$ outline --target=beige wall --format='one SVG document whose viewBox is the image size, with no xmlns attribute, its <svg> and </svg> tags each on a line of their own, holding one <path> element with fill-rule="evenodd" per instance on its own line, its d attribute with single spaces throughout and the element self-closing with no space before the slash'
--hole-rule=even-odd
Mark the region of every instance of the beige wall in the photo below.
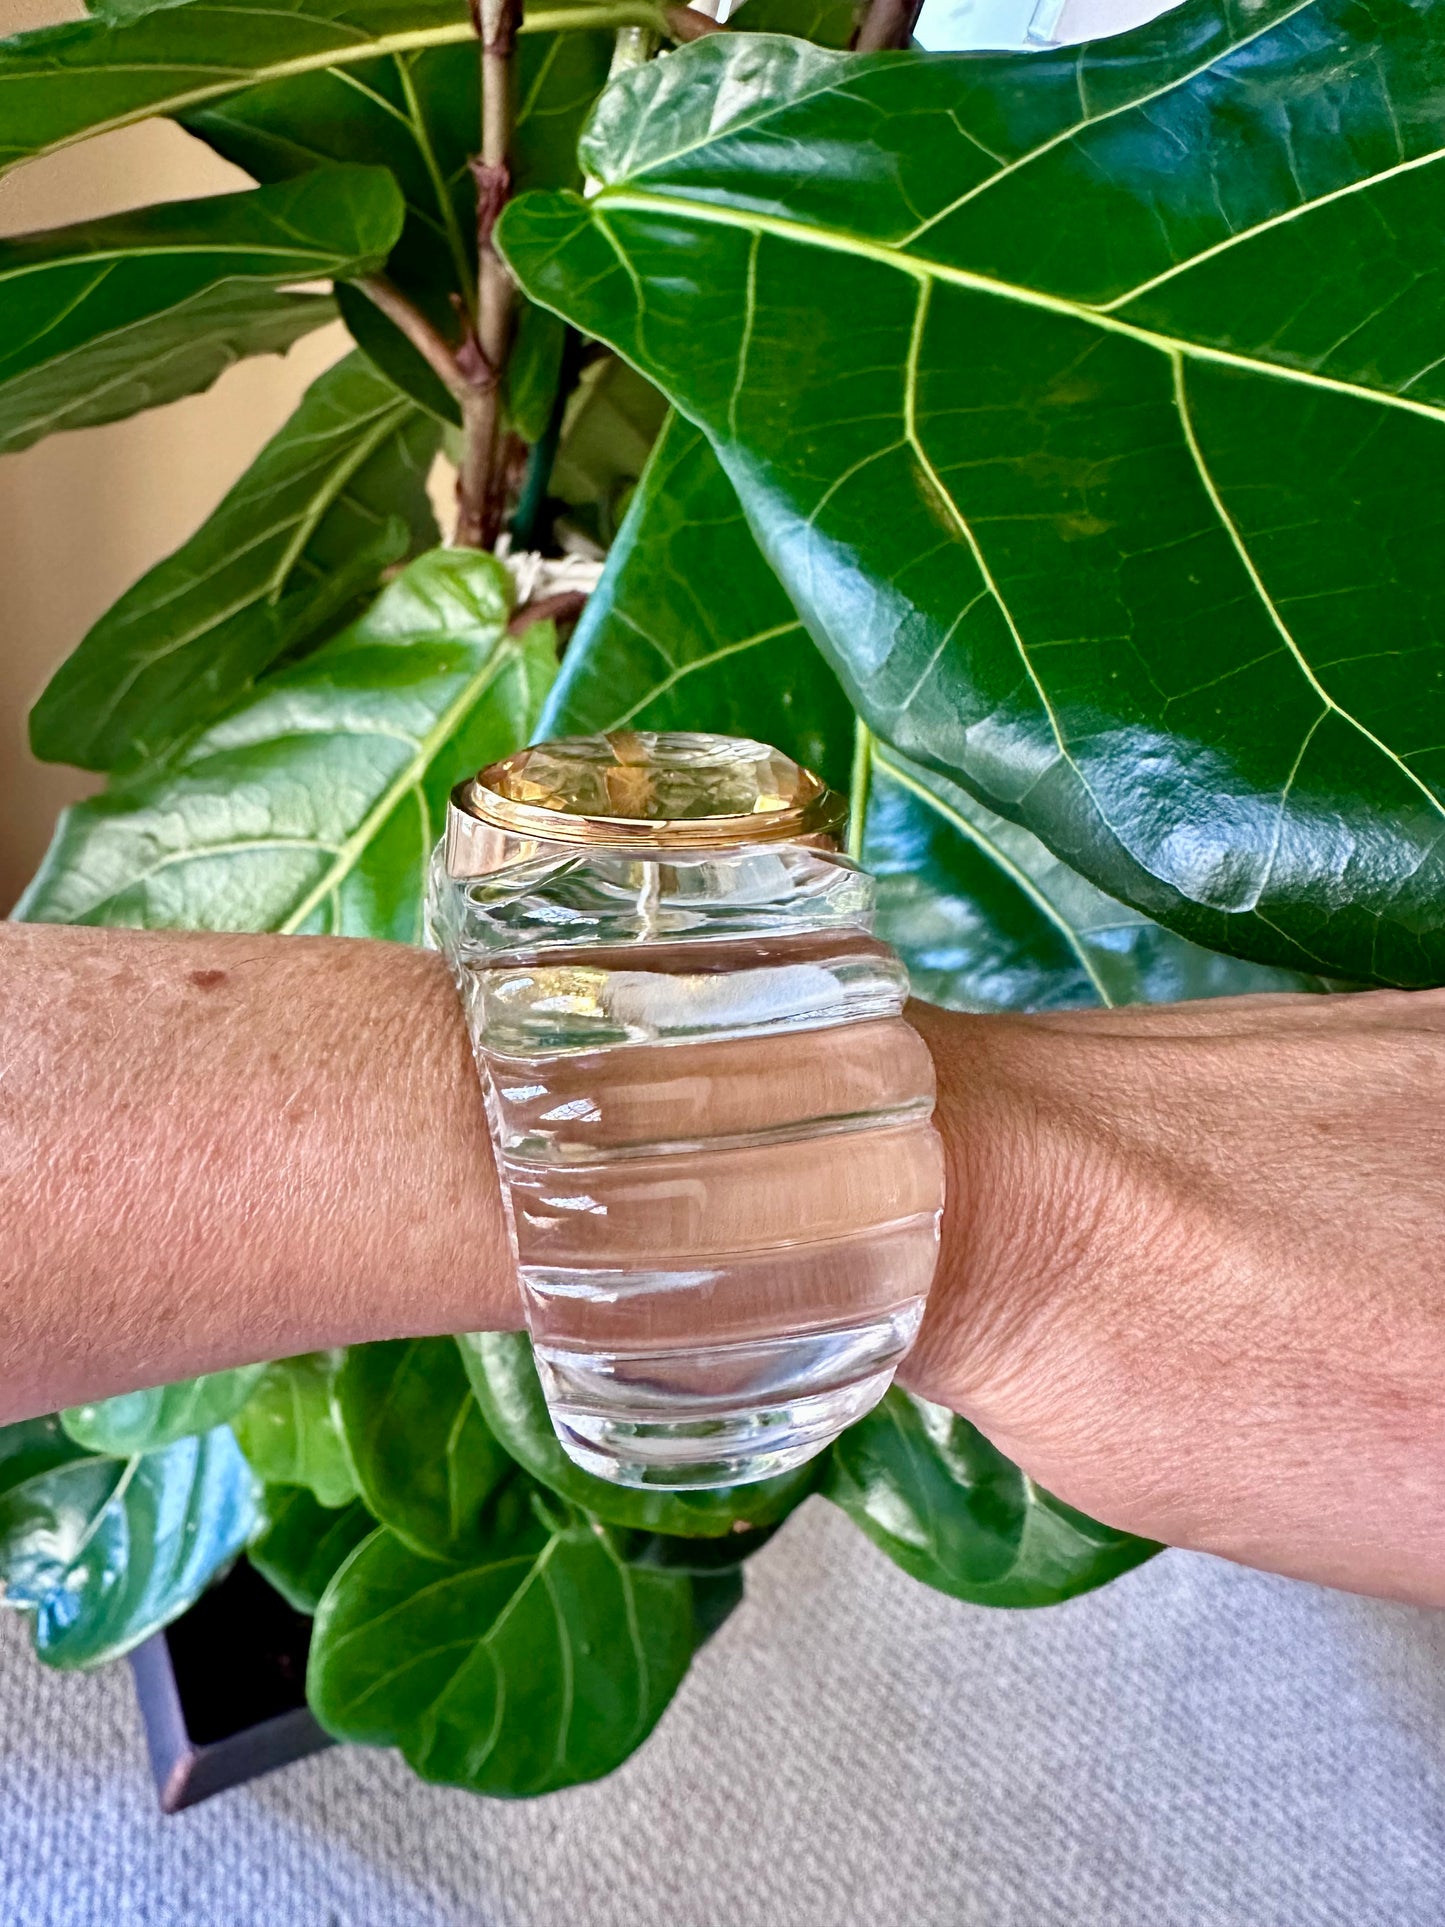
<svg viewBox="0 0 1445 1927">
<path fill-rule="evenodd" d="M 57 810 L 96 781 L 80 773 L 34 762 L 26 744 L 25 712 L 53 669 L 126 585 L 191 532 L 290 410 L 304 385 L 345 347 L 339 327 L 305 339 L 288 356 L 255 358 L 231 370 L 210 392 L 111 426 L 58 435 L 20 454 L 0 457 L 0 912 L 12 901 L 46 846 Z M 150 123 L 52 156 L 0 181 L 0 235 L 59 225 L 122 208 L 245 185 L 245 177 L 173 126 Z M 55 0 L 0 0 L 4 31 L 18 31 L 80 11 Z"/>
</svg>

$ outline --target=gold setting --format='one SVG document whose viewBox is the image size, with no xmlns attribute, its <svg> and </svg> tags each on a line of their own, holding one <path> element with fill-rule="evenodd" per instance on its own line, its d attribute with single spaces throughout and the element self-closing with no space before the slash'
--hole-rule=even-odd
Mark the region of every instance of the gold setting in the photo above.
<svg viewBox="0 0 1445 1927">
<path fill-rule="evenodd" d="M 768 746 L 739 739 L 677 733 L 618 731 L 602 736 L 535 745 L 490 765 L 451 792 L 454 811 L 515 839 L 613 849 L 715 849 L 786 840 L 820 841 L 835 835 L 846 821 L 847 802 L 812 773 Z M 751 807 L 707 814 L 706 805 L 718 793 L 744 794 L 752 784 Z"/>
</svg>

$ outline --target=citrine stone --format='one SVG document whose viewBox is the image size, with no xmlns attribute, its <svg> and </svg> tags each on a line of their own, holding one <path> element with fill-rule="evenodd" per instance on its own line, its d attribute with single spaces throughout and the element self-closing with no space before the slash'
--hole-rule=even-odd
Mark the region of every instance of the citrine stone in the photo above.
<svg viewBox="0 0 1445 1927">
<path fill-rule="evenodd" d="M 572 816 L 635 822 L 672 822 L 807 812 L 828 794 L 820 779 L 774 748 L 756 741 L 697 732 L 619 731 L 534 745 L 488 768 L 478 779 L 480 787 L 510 802 Z"/>
</svg>

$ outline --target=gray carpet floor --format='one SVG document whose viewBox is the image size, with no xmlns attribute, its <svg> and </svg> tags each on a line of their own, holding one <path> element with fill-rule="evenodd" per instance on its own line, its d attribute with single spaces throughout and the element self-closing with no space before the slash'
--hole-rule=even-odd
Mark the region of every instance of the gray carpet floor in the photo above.
<svg viewBox="0 0 1445 1927">
<path fill-rule="evenodd" d="M 1369 1603 L 1171 1553 L 1100 1594 L 1050 1611 L 1012 1615 L 965 1607 L 913 1585 L 822 1502 L 811 1501 L 754 1564 L 748 1601 L 706 1651 L 648 1747 L 608 1782 L 529 1804 L 493 1803 L 419 1785 L 391 1755 L 339 1749 L 167 1820 L 157 1814 L 127 1669 L 68 1679 L 37 1668 L 16 1620 L 0 1614 L 0 1922 L 5 1927 L 761 1927 L 975 1927 L 1436 1927 L 1445 1915 L 1445 1616 Z"/>
</svg>

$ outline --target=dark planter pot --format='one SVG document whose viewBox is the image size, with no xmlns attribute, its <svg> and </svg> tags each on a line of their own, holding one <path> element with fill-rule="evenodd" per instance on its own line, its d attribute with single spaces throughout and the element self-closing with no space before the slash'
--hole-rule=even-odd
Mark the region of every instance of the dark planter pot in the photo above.
<svg viewBox="0 0 1445 1927">
<path fill-rule="evenodd" d="M 140 1646 L 130 1658 L 162 1812 L 173 1813 L 332 1744 L 305 1704 L 304 1687 L 311 1621 L 293 1609 L 242 1559 L 224 1581 L 207 1592 L 175 1623 Z"/>
</svg>

